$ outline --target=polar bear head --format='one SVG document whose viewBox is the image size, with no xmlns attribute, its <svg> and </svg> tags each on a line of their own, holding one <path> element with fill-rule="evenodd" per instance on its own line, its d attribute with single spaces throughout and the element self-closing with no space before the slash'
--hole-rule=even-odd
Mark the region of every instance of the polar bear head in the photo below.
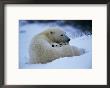
<svg viewBox="0 0 110 88">
<path fill-rule="evenodd" d="M 69 43 L 70 39 L 66 34 L 64 31 L 59 28 L 49 28 L 44 32 L 48 38 L 49 39 L 53 42 L 60 43 Z"/>
</svg>

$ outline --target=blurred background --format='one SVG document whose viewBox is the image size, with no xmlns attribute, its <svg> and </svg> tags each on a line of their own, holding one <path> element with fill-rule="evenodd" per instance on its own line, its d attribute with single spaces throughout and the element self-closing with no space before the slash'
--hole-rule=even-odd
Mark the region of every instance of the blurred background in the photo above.
<svg viewBox="0 0 110 88">
<path fill-rule="evenodd" d="M 37 23 L 50 25 L 51 26 L 57 26 L 55 25 L 60 26 L 68 26 L 66 25 L 77 28 L 77 30 L 81 30 L 80 31 L 87 35 L 91 35 L 92 33 L 92 20 L 20 20 L 19 22 L 20 26 L 24 26 L 23 25 L 36 23 L 37 25 Z"/>
</svg>

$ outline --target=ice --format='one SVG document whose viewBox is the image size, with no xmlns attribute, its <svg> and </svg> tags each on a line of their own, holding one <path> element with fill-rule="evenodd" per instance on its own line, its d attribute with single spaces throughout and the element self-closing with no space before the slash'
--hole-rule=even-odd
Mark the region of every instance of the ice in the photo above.
<svg viewBox="0 0 110 88">
<path fill-rule="evenodd" d="M 46 24 L 37 23 L 34 23 L 30 24 L 20 25 L 19 34 L 19 68 L 22 69 L 91 69 L 92 67 L 92 36 L 90 35 L 85 35 L 75 28 L 70 26 L 61 26 Z M 82 48 L 86 50 L 86 53 L 80 56 L 68 57 L 60 58 L 48 63 L 44 64 L 28 64 L 27 61 L 28 63 L 29 53 L 28 55 L 29 51 L 29 45 L 31 40 L 33 36 L 45 30 L 46 27 L 50 27 L 51 26 L 55 26 L 60 27 L 66 31 L 68 36 L 71 38 L 70 45 L 77 46 L 77 47 Z M 77 35 L 80 33 L 84 35 L 81 36 Z"/>
</svg>

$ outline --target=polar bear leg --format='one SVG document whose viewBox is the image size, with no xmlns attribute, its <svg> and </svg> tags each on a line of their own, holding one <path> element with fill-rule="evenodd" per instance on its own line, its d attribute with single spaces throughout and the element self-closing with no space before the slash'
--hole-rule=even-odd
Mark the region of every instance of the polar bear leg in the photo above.
<svg viewBox="0 0 110 88">
<path fill-rule="evenodd" d="M 79 56 L 85 53 L 85 49 L 74 47 L 76 46 L 72 46 L 72 51 L 76 54 L 73 56 Z"/>
<path fill-rule="evenodd" d="M 62 57 L 66 57 L 77 56 L 81 55 L 85 53 L 85 50 L 83 49 L 78 48 L 74 46 L 66 45 L 65 44 L 62 48 L 61 46 L 62 50 Z"/>
</svg>

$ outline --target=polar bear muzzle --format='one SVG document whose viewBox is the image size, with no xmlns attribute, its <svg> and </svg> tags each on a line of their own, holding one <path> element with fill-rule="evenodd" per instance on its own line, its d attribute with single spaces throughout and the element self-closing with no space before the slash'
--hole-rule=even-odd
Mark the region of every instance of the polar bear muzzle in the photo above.
<svg viewBox="0 0 110 88">
<path fill-rule="evenodd" d="M 69 37 L 65 35 L 65 40 L 67 43 L 71 40 L 70 39 Z"/>
</svg>

